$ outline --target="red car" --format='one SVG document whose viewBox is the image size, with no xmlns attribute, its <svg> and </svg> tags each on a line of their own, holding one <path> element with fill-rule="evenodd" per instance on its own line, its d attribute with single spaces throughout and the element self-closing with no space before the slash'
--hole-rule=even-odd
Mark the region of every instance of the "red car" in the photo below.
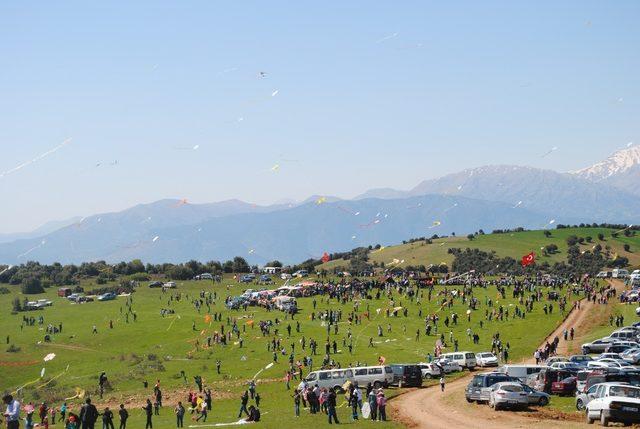
<svg viewBox="0 0 640 429">
<path fill-rule="evenodd" d="M 551 388 L 551 393 L 561 396 L 571 396 L 575 394 L 577 383 L 577 377 L 568 377 L 560 381 L 553 382 Z"/>
</svg>

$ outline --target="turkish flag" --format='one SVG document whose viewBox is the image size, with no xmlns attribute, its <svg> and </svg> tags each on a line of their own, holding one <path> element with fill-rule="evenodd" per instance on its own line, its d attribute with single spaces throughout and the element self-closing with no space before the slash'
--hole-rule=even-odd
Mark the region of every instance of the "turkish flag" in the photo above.
<svg viewBox="0 0 640 429">
<path fill-rule="evenodd" d="M 522 266 L 525 267 L 530 265 L 534 263 L 535 261 L 535 254 L 536 253 L 532 252 L 531 253 L 522 257 L 521 262 Z"/>
<path fill-rule="evenodd" d="M 324 252 L 322 257 L 321 260 L 324 263 L 328 262 L 330 259 L 330 257 L 328 253 L 326 252 Z"/>
</svg>

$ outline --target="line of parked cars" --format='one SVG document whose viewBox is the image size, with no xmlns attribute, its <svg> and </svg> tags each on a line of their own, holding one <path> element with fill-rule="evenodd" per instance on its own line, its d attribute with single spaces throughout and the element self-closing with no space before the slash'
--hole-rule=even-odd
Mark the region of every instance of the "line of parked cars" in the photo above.
<svg viewBox="0 0 640 429">
<path fill-rule="evenodd" d="M 608 336 L 582 345 L 582 350 L 585 355 L 598 354 L 594 356 L 588 356 L 586 368 L 576 374 L 577 382 L 575 405 L 577 409 L 585 412 L 585 418 L 588 424 L 599 421 L 602 426 L 607 426 L 612 422 L 618 422 L 627 426 L 640 421 L 640 321 L 632 325 L 615 330 Z M 640 275 L 637 270 L 631 275 Z"/>
</svg>

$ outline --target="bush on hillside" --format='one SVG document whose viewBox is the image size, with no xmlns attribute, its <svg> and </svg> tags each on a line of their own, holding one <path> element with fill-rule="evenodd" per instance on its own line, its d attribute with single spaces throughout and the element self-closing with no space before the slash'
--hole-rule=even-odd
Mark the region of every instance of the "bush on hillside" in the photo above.
<svg viewBox="0 0 640 429">
<path fill-rule="evenodd" d="M 36 294 L 43 293 L 44 289 L 40 280 L 40 279 L 33 277 L 23 279 L 22 283 L 21 290 L 23 294 Z"/>
</svg>

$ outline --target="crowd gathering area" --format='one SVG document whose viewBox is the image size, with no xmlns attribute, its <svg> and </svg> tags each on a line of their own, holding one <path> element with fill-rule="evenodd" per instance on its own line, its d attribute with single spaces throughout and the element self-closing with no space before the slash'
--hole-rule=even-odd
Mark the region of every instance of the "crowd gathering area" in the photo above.
<svg viewBox="0 0 640 429">
<path fill-rule="evenodd" d="M 253 424 L 267 428 L 296 427 L 324 427 L 334 424 L 374 425 L 378 427 L 402 427 L 385 409 L 386 402 L 404 391 L 402 386 L 347 385 L 342 389 L 320 388 L 303 381 L 310 372 L 321 369 L 432 362 L 439 354 L 456 351 L 493 352 L 502 363 L 527 360 L 579 300 L 587 296 L 606 300 L 608 284 L 602 280 L 543 276 L 511 277 L 466 275 L 445 283 L 444 278 L 401 273 L 363 277 L 309 277 L 287 280 L 297 305 L 275 305 L 274 297 L 285 281 L 273 275 L 274 283 L 240 282 L 240 276 L 226 275 L 219 280 L 179 281 L 171 288 L 153 288 L 141 283 L 133 293 L 110 300 L 74 303 L 50 289 L 42 296 L 53 303 L 37 311 L 11 313 L 11 303 L 18 293 L 0 295 L 0 339 L 4 344 L 0 352 L 0 388 L 7 402 L 20 403 L 20 427 L 108 428 L 121 426 L 122 417 L 126 417 L 126 428 L 214 427 Z M 370 412 L 365 420 L 361 408 L 366 403 Z M 439 384 L 438 378 L 424 383 Z M 85 422 L 95 420 L 95 426 Z"/>
</svg>

